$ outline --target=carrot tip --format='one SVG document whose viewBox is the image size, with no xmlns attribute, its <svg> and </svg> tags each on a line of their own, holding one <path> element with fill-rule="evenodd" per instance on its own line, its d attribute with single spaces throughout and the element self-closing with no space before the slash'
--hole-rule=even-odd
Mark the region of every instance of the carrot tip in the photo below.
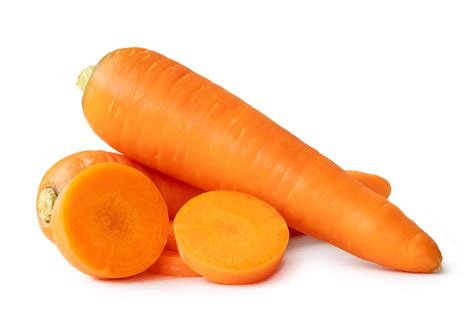
<svg viewBox="0 0 474 328">
<path fill-rule="evenodd" d="M 80 90 L 84 91 L 88 82 L 90 79 L 96 68 L 96 66 L 95 65 L 91 65 L 82 70 L 77 79 L 76 85 Z"/>
<path fill-rule="evenodd" d="M 38 209 L 38 214 L 42 224 L 49 224 L 51 221 L 53 209 L 55 203 L 58 196 L 58 193 L 55 188 L 50 187 L 46 187 L 40 192 L 37 203 Z"/>
</svg>

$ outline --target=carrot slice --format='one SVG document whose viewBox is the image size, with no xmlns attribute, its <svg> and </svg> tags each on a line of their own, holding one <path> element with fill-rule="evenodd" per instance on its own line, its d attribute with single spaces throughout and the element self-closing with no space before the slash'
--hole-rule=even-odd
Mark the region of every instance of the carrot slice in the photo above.
<svg viewBox="0 0 474 328">
<path fill-rule="evenodd" d="M 174 229 L 180 255 L 186 264 L 194 271 L 214 282 L 224 284 L 244 284 L 258 282 L 270 276 L 277 268 L 282 259 L 288 243 L 289 235 L 288 228 L 283 218 L 272 206 L 257 198 L 243 193 L 232 191 L 212 191 L 200 195 L 190 200 L 180 209 L 175 218 Z"/>
<path fill-rule="evenodd" d="M 169 222 L 169 230 L 167 244 L 166 242 L 165 248 L 169 250 L 178 251 L 178 249 L 174 231 L 174 220 Z"/>
<path fill-rule="evenodd" d="M 125 165 L 114 163 L 102 163 L 90 167 L 82 171 L 70 182 L 59 196 L 53 210 L 52 229 L 55 243 L 65 258 L 80 271 L 99 278 L 121 278 L 131 276 L 144 271 L 157 260 L 164 247 L 168 232 L 168 217 L 166 205 L 160 193 L 151 180 L 138 170 Z"/>
<path fill-rule="evenodd" d="M 148 272 L 155 274 L 166 276 L 181 277 L 200 277 L 200 275 L 191 270 L 181 258 L 178 252 L 170 250 L 164 249 L 162 253 L 158 259 L 148 268 Z"/>
</svg>

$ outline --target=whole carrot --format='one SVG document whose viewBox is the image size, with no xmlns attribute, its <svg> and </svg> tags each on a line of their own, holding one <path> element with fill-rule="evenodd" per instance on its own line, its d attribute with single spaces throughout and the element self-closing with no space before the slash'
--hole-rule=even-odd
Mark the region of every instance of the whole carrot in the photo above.
<svg viewBox="0 0 474 328">
<path fill-rule="evenodd" d="M 272 205 L 283 215 L 289 226 L 304 233 L 329 242 L 359 257 L 384 266 L 404 271 L 429 273 L 440 269 L 442 257 L 436 243 L 397 207 L 347 174 L 334 163 L 239 98 L 182 65 L 153 51 L 137 48 L 126 48 L 111 52 L 100 61 L 94 70 L 90 69 L 79 77 L 85 88 L 82 102 L 84 113 L 93 130 L 110 145 L 131 158 L 176 178 L 206 190 L 224 189 L 241 191 L 258 197 Z"/>
<path fill-rule="evenodd" d="M 103 151 L 94 151 L 90 150 L 76 153 L 66 157 L 55 164 L 47 171 L 42 180 L 38 189 L 36 205 L 38 222 L 42 231 L 48 239 L 53 240 L 51 223 L 53 208 L 57 198 L 69 182 L 77 175 L 85 169 L 96 164 L 108 162 L 113 162 L 130 166 L 137 169 L 146 174 L 160 191 L 166 203 L 170 218 L 173 218 L 181 206 L 190 199 L 203 191 L 187 184 L 148 168 L 119 154 Z"/>
</svg>

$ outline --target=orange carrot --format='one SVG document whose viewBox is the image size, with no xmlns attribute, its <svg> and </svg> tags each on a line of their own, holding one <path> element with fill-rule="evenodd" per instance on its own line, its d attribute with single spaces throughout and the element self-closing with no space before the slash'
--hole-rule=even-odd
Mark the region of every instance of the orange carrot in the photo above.
<svg viewBox="0 0 474 328">
<path fill-rule="evenodd" d="M 52 227 L 55 244 L 67 260 L 80 271 L 99 278 L 124 278 L 144 271 L 157 260 L 165 245 L 168 231 L 168 217 L 166 205 L 159 191 L 149 178 L 139 171 L 126 165 L 114 163 L 102 163 L 90 167 L 82 171 L 70 182 L 59 196 L 53 211 Z"/>
<path fill-rule="evenodd" d="M 51 228 L 51 222 L 53 207 L 58 196 L 68 183 L 79 173 L 88 167 L 99 163 L 110 162 L 114 162 L 130 166 L 135 168 L 146 174 L 153 182 L 160 191 L 167 205 L 170 217 L 173 218 L 181 206 L 188 200 L 202 192 L 200 189 L 194 187 L 141 165 L 120 154 L 102 151 L 83 151 L 71 155 L 59 161 L 48 170 L 44 176 L 38 189 L 36 206 L 38 222 L 43 232 L 48 239 L 53 240 Z"/>
<path fill-rule="evenodd" d="M 62 189 L 80 172 L 88 167 L 99 163 L 110 162 L 115 162 L 133 167 L 145 173 L 155 184 L 160 191 L 167 205 L 170 219 L 173 219 L 179 209 L 185 202 L 203 192 L 202 190 L 146 167 L 120 154 L 97 150 L 88 150 L 69 155 L 56 163 L 47 171 L 42 180 L 38 189 L 36 205 L 37 211 L 37 217 L 40 228 L 47 238 L 53 241 L 51 229 L 51 215 L 55 201 Z M 363 183 L 377 189 L 390 191 L 390 186 L 386 180 L 376 175 L 355 171 L 346 171 L 350 174 Z M 176 242 L 174 238 L 174 232 L 170 230 L 169 243 L 168 241 L 166 248 L 177 251 Z M 291 229 L 289 234 L 292 235 L 292 231 L 297 232 Z"/>
<path fill-rule="evenodd" d="M 178 250 L 177 245 L 176 238 L 175 240 L 174 225 L 174 221 L 170 221 L 169 228 L 168 239 L 166 244 L 165 247 L 166 248 L 170 250 L 176 251 Z"/>
<path fill-rule="evenodd" d="M 366 173 L 358 171 L 351 171 L 349 170 L 345 172 L 357 180 L 370 189 L 379 194 L 385 198 L 388 198 L 391 192 L 391 187 L 389 182 L 385 179 L 377 175 L 373 174 Z M 290 237 L 298 236 L 303 234 L 302 233 L 292 228 L 289 228 L 290 233 Z"/>
<path fill-rule="evenodd" d="M 243 193 L 232 191 L 210 191 L 202 194 L 192 199 L 185 204 L 176 215 L 174 227 L 179 252 L 184 262 L 195 272 L 214 282 L 225 284 L 245 284 L 257 282 L 266 279 L 276 270 L 282 259 L 288 243 L 289 235 L 288 228 L 285 221 L 277 211 L 268 204 L 257 198 Z"/>
<path fill-rule="evenodd" d="M 79 80 L 85 88 L 82 102 L 84 114 L 93 130 L 110 145 L 131 158 L 157 170 L 205 190 L 236 190 L 256 196 L 272 205 L 283 215 L 289 226 L 302 232 L 333 244 L 363 259 L 403 271 L 429 273 L 440 269 L 442 256 L 435 242 L 397 207 L 378 194 L 365 187 L 328 159 L 237 97 L 182 65 L 153 51 L 137 48 L 127 48 L 113 51 L 102 59 L 95 68 L 84 71 Z"/>
<path fill-rule="evenodd" d="M 165 276 L 182 277 L 200 277 L 200 275 L 191 270 L 185 263 L 181 258 L 178 252 L 170 250 L 164 249 L 159 258 L 148 268 L 148 272 L 156 274 Z"/>
</svg>

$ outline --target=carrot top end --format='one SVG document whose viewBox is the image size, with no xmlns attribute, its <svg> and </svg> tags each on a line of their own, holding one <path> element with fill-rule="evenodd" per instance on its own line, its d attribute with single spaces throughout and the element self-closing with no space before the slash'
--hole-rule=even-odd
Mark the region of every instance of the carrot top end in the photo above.
<svg viewBox="0 0 474 328">
<path fill-rule="evenodd" d="M 76 82 L 76 86 L 81 90 L 84 91 L 90 78 L 94 72 L 96 68 L 96 66 L 95 65 L 91 65 L 82 70 L 78 77 Z"/>
<path fill-rule="evenodd" d="M 53 208 L 58 196 L 58 193 L 55 188 L 49 187 L 45 187 L 40 193 L 37 204 L 38 208 L 38 213 L 42 224 L 50 224 L 51 222 Z"/>
</svg>

